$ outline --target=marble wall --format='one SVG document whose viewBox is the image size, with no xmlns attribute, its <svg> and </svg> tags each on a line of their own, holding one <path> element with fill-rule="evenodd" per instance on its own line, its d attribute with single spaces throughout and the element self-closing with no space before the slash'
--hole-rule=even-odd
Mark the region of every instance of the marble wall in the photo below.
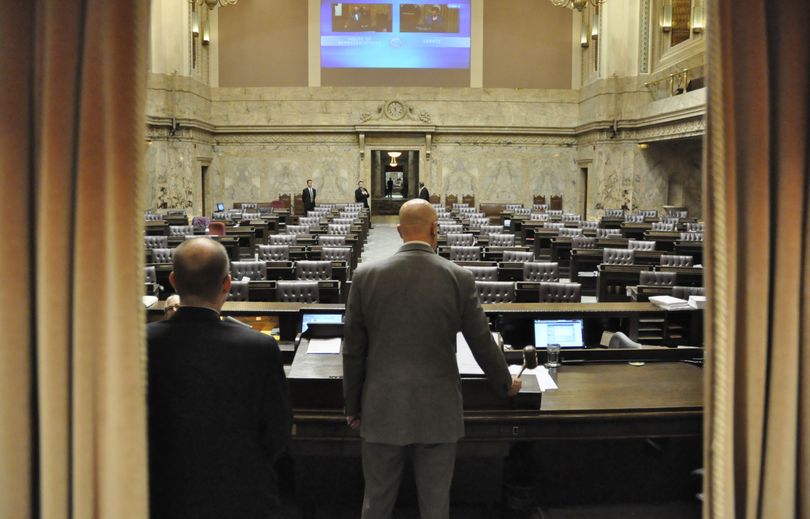
<svg viewBox="0 0 810 519">
<path fill-rule="evenodd" d="M 196 214 L 202 213 L 203 192 L 208 210 L 213 202 L 266 201 L 276 199 L 280 193 L 299 193 L 308 177 L 314 180 L 321 202 L 350 202 L 358 179 L 371 186 L 371 150 L 411 150 L 419 152 L 419 176 L 434 194 L 474 194 L 477 202 L 518 202 L 531 205 L 533 195 L 563 195 L 564 209 L 597 218 L 605 208 L 623 207 L 659 209 L 666 204 L 689 205 L 691 213 L 700 215 L 700 142 L 670 140 L 701 133 L 705 97 L 694 92 L 668 102 L 654 101 L 633 82 L 611 80 L 576 91 L 548 90 L 477 89 L 247 88 L 209 88 L 186 78 L 162 76 L 150 78 L 148 109 L 147 207 L 186 207 Z M 645 151 L 637 143 L 657 140 Z M 392 101 L 399 105 L 395 111 L 387 109 Z M 171 131 L 172 116 L 179 126 Z"/>
</svg>

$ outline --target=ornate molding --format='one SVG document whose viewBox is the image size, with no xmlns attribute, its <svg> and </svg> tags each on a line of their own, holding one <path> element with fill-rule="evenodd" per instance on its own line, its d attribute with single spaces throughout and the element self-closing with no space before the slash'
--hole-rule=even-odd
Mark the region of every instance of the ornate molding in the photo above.
<svg viewBox="0 0 810 519">
<path fill-rule="evenodd" d="M 374 111 L 361 113 L 360 118 L 363 123 L 380 120 L 384 118 L 391 121 L 400 121 L 406 119 L 413 121 L 418 121 L 428 124 L 432 123 L 432 117 L 430 113 L 426 111 L 422 111 L 418 112 L 411 106 L 407 102 L 398 100 L 389 100 L 377 106 Z"/>
<path fill-rule="evenodd" d="M 271 133 L 231 134 L 217 134 L 213 139 L 219 144 L 237 145 L 242 144 L 346 144 L 357 145 L 357 134 L 337 134 L 325 132 L 317 134 L 289 133 L 284 134 L 280 133 Z"/>
<path fill-rule="evenodd" d="M 633 139 L 640 141 L 648 141 L 667 140 L 677 138 L 697 136 L 705 134 L 706 124 L 705 118 L 702 117 L 689 120 L 680 121 L 672 124 L 657 126 L 640 128 L 632 132 Z"/>
<path fill-rule="evenodd" d="M 651 0 L 641 0 L 640 12 L 639 55 L 639 73 L 647 75 L 650 71 L 650 40 L 651 18 Z"/>
<path fill-rule="evenodd" d="M 551 146 L 576 146 L 577 142 L 576 136 L 535 135 L 493 134 L 488 135 L 484 134 L 436 134 L 433 138 L 433 145 L 450 144 L 481 145 L 523 145 L 536 146 L 540 145 Z"/>
</svg>

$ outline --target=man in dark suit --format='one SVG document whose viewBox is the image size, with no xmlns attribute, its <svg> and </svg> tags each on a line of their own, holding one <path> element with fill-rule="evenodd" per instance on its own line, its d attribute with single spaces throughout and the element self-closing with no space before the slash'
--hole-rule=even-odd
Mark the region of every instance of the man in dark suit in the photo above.
<svg viewBox="0 0 810 519">
<path fill-rule="evenodd" d="M 303 189 L 302 195 L 302 199 L 304 207 L 305 212 L 315 208 L 316 193 L 317 195 L 316 189 L 312 185 L 312 180 L 308 178 L 307 182 L 307 187 Z"/>
<path fill-rule="evenodd" d="M 181 297 L 181 306 L 171 319 L 151 324 L 147 327 L 148 353 L 150 518 L 273 518 L 280 506 L 273 465 L 290 440 L 292 419 L 288 390 L 279 349 L 274 339 L 236 323 L 221 321 L 219 312 L 229 292 L 231 282 L 227 252 L 221 244 L 208 238 L 185 240 L 176 249 L 170 281 Z"/>
<path fill-rule="evenodd" d="M 358 187 L 355 191 L 355 202 L 363 204 L 364 208 L 369 209 L 369 205 L 368 201 L 369 197 L 369 193 L 365 187 L 363 181 L 358 181 Z M 371 215 L 369 211 L 369 228 L 372 228 L 371 221 Z"/>
<path fill-rule="evenodd" d="M 419 198 L 429 202 L 430 196 L 429 192 L 424 183 L 420 181 L 419 185 L 420 189 L 419 194 Z"/>
<path fill-rule="evenodd" d="M 396 498 L 406 456 L 412 457 L 422 519 L 447 518 L 449 513 L 449 493 L 455 459 L 456 443 L 464 434 L 460 378 L 455 355 L 457 331 L 462 333 L 476 359 L 498 394 L 504 396 L 517 394 L 521 382 L 510 376 L 503 355 L 492 338 L 487 319 L 480 304 L 472 273 L 435 254 L 438 231 L 437 214 L 430 204 L 420 199 L 412 199 L 401 206 L 398 232 L 405 243 L 396 254 L 385 260 L 361 265 L 354 274 L 345 315 L 343 351 L 344 391 L 347 424 L 360 431 L 365 487 L 362 518 L 390 518 Z"/>
</svg>

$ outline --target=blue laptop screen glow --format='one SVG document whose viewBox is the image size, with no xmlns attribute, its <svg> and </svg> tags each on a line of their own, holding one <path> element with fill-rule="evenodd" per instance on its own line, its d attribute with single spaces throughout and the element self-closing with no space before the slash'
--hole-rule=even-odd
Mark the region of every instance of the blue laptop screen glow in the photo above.
<svg viewBox="0 0 810 519">
<path fill-rule="evenodd" d="M 583 320 L 577 319 L 543 320 L 537 319 L 534 322 L 534 338 L 536 347 L 546 347 L 550 344 L 559 344 L 561 348 L 579 348 L 583 347 Z"/>
<path fill-rule="evenodd" d="M 305 332 L 308 328 L 309 324 L 316 323 L 339 324 L 343 322 L 343 313 L 302 313 L 302 324 L 301 333 Z"/>
</svg>

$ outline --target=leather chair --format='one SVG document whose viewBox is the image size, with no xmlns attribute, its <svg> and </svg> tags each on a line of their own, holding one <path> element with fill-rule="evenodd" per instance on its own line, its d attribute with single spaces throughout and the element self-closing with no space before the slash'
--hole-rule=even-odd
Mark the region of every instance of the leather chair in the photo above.
<svg viewBox="0 0 810 519">
<path fill-rule="evenodd" d="M 463 268 L 471 271 L 476 282 L 477 281 L 498 281 L 498 267 L 494 266 L 464 266 Z"/>
<path fill-rule="evenodd" d="M 694 222 L 696 223 L 687 223 L 687 232 L 696 232 L 703 233 L 704 231 L 704 224 L 699 222 Z"/>
<path fill-rule="evenodd" d="M 534 253 L 530 251 L 524 251 L 504 250 L 502 260 L 504 262 L 509 262 L 522 263 L 529 262 L 534 260 Z"/>
<path fill-rule="evenodd" d="M 152 258 L 152 263 L 159 264 L 170 264 L 173 262 L 173 258 L 175 250 L 175 248 L 151 248 Z"/>
<path fill-rule="evenodd" d="M 480 217 L 471 217 L 469 220 L 469 227 L 472 229 L 479 229 L 483 225 L 487 225 L 491 222 L 488 217 Z"/>
<path fill-rule="evenodd" d="M 222 222 L 231 221 L 231 219 L 227 212 L 221 211 L 223 212 L 214 212 L 212 215 L 211 219 L 214 221 L 220 221 Z"/>
<path fill-rule="evenodd" d="M 282 244 L 290 245 L 294 245 L 296 242 L 296 234 L 269 234 L 268 237 L 268 243 L 271 245 L 284 245 Z"/>
<path fill-rule="evenodd" d="M 256 210 L 258 205 L 259 204 L 255 203 L 244 202 L 240 204 L 239 204 L 241 209 L 246 212 L 249 210 Z"/>
<path fill-rule="evenodd" d="M 686 210 L 670 209 L 668 212 L 668 216 L 683 219 L 688 217 L 688 211 Z"/>
<path fill-rule="evenodd" d="M 221 221 L 211 221 L 208 226 L 208 234 L 212 236 L 226 236 L 226 229 L 225 224 Z"/>
<path fill-rule="evenodd" d="M 547 215 L 554 217 L 562 217 L 563 213 L 564 212 L 560 209 L 551 209 L 547 210 Z"/>
<path fill-rule="evenodd" d="M 448 246 L 471 246 L 475 245 L 475 237 L 470 233 L 448 233 L 446 237 L 446 242 Z"/>
<path fill-rule="evenodd" d="M 669 216 L 667 217 L 661 218 L 658 223 L 663 223 L 672 224 L 676 227 L 680 222 L 680 218 L 676 217 Z"/>
<path fill-rule="evenodd" d="M 314 280 L 308 281 L 300 281 L 280 280 L 276 282 L 276 300 L 280 302 L 315 303 L 319 303 L 319 290 L 318 281 Z"/>
<path fill-rule="evenodd" d="M 545 213 L 548 209 L 548 205 L 544 203 L 534 203 L 531 208 L 533 213 L 534 212 Z"/>
<path fill-rule="evenodd" d="M 316 227 L 320 225 L 320 218 L 316 216 L 311 216 L 303 217 L 303 216 L 298 218 L 298 225 L 305 225 L 311 227 L 315 226 Z"/>
<path fill-rule="evenodd" d="M 158 296 L 163 287 L 157 283 L 157 277 L 156 270 L 154 266 L 145 266 L 144 269 L 144 276 L 145 290 L 148 295 Z"/>
<path fill-rule="evenodd" d="M 445 235 L 451 233 L 462 233 L 464 230 L 462 225 L 454 223 L 455 224 L 447 224 L 439 223 L 439 233 Z"/>
<path fill-rule="evenodd" d="M 544 225 L 545 230 L 546 229 L 554 229 L 558 230 L 564 228 L 565 224 L 561 222 L 552 222 L 546 221 Z"/>
<path fill-rule="evenodd" d="M 488 236 L 492 234 L 497 234 L 503 232 L 503 227 L 499 225 L 482 225 L 479 230 L 479 236 L 482 237 Z"/>
<path fill-rule="evenodd" d="M 344 261 L 348 265 L 352 264 L 352 247 L 340 247 L 324 246 L 321 250 L 321 260 L 332 261 Z"/>
<path fill-rule="evenodd" d="M 475 281 L 478 292 L 479 298 L 482 304 L 495 303 L 507 303 L 514 302 L 515 298 L 515 282 L 485 281 Z"/>
<path fill-rule="evenodd" d="M 688 300 L 690 295 L 699 295 L 701 296 L 705 295 L 705 287 L 683 286 L 673 286 L 672 291 L 672 296 L 681 299 Z"/>
<path fill-rule="evenodd" d="M 308 235 L 310 232 L 310 225 L 302 225 L 286 225 L 286 233 L 293 235 Z"/>
<path fill-rule="evenodd" d="M 546 213 L 531 213 L 530 216 L 530 221 L 544 221 L 544 222 L 549 220 L 549 215 Z"/>
<path fill-rule="evenodd" d="M 575 228 L 563 227 L 559 229 L 558 236 L 563 237 L 569 237 L 573 238 L 574 237 L 583 235 L 583 230 L 580 228 Z"/>
<path fill-rule="evenodd" d="M 595 230 L 599 228 L 599 222 L 597 221 L 584 220 L 580 222 L 580 227 L 584 230 Z"/>
<path fill-rule="evenodd" d="M 676 272 L 649 271 L 640 271 L 639 285 L 658 286 L 674 286 L 676 279 Z"/>
<path fill-rule="evenodd" d="M 634 264 L 634 250 L 630 249 L 604 248 L 603 253 L 603 264 L 614 265 L 630 265 Z"/>
<path fill-rule="evenodd" d="M 605 212 L 605 216 L 610 217 L 624 217 L 625 213 L 626 212 L 622 209 L 606 209 Z"/>
<path fill-rule="evenodd" d="M 515 234 L 495 233 L 489 235 L 489 240 L 488 242 L 489 246 L 510 247 L 515 245 Z"/>
<path fill-rule="evenodd" d="M 465 204 L 458 204 L 458 207 L 453 208 L 461 215 L 469 215 L 477 212 L 476 209 Z"/>
<path fill-rule="evenodd" d="M 144 215 L 144 220 L 147 221 L 161 221 L 163 220 L 163 216 L 158 214 L 155 214 L 149 213 Z"/>
<path fill-rule="evenodd" d="M 451 246 L 449 249 L 449 259 L 453 261 L 476 261 L 480 260 L 480 248 L 477 246 Z"/>
<path fill-rule="evenodd" d="M 636 240 L 630 239 L 628 242 L 628 249 L 642 251 L 651 251 L 655 250 L 656 242 L 654 241 L 650 241 Z"/>
<path fill-rule="evenodd" d="M 245 212 L 244 214 L 243 212 L 241 219 L 244 221 L 260 220 L 262 215 L 258 212 Z"/>
<path fill-rule="evenodd" d="M 469 206 L 475 206 L 475 199 L 474 195 L 468 194 L 466 194 L 462 196 L 462 202 L 469 205 Z"/>
<path fill-rule="evenodd" d="M 641 214 L 626 214 L 624 218 L 625 223 L 644 223 L 644 216 Z"/>
<path fill-rule="evenodd" d="M 694 242 L 696 241 L 703 242 L 703 232 L 681 232 L 679 237 L 680 241 L 690 241 Z"/>
<path fill-rule="evenodd" d="M 540 282 L 539 287 L 539 302 L 568 303 L 577 303 L 581 302 L 581 283 L 553 282 Z"/>
<path fill-rule="evenodd" d="M 231 274 L 233 279 L 240 280 L 245 277 L 247 277 L 251 280 L 265 280 L 267 275 L 267 269 L 265 261 L 231 261 Z"/>
<path fill-rule="evenodd" d="M 194 227 L 191 225 L 185 225 L 177 226 L 171 225 L 173 226 L 169 226 L 169 236 L 179 236 L 194 235 Z"/>
<path fill-rule="evenodd" d="M 334 218 L 331 223 L 334 224 L 343 225 L 347 225 L 351 226 L 355 221 L 355 219 L 353 218 Z"/>
<path fill-rule="evenodd" d="M 572 249 L 591 249 L 596 248 L 596 238 L 592 237 L 581 236 L 577 236 L 572 238 Z"/>
<path fill-rule="evenodd" d="M 453 209 L 454 205 L 458 203 L 458 196 L 456 195 L 450 194 L 446 194 L 445 197 L 445 207 L 449 209 Z"/>
<path fill-rule="evenodd" d="M 232 280 L 231 287 L 226 299 L 228 301 L 234 301 L 238 302 L 245 301 L 249 301 L 249 281 L 244 281 Z"/>
<path fill-rule="evenodd" d="M 168 237 L 164 236 L 146 235 L 144 237 L 145 249 L 150 250 L 156 248 L 168 248 Z"/>
<path fill-rule="evenodd" d="M 615 332 L 611 337 L 608 343 L 608 349 L 639 349 L 643 347 L 640 343 L 633 341 L 625 334 L 621 332 Z"/>
<path fill-rule="evenodd" d="M 615 229 L 597 228 L 596 231 L 596 239 L 611 238 L 621 238 L 621 229 Z"/>
<path fill-rule="evenodd" d="M 346 244 L 346 235 L 328 235 L 322 234 L 318 236 L 318 241 L 321 246 L 342 246 Z"/>
<path fill-rule="evenodd" d="M 563 214 L 562 217 L 561 221 L 565 223 L 577 223 L 581 221 L 582 220 L 581 215 L 575 214 Z"/>
<path fill-rule="evenodd" d="M 262 261 L 288 261 L 290 257 L 289 250 L 289 245 L 284 244 L 278 245 L 264 245 L 258 244 L 257 249 L 258 259 Z"/>
<path fill-rule="evenodd" d="M 351 224 L 339 224 L 331 223 L 328 224 L 327 233 L 331 235 L 348 235 L 351 231 Z"/>
<path fill-rule="evenodd" d="M 513 215 L 525 216 L 530 215 L 532 210 L 530 208 L 518 207 L 512 211 Z"/>
<path fill-rule="evenodd" d="M 658 214 L 657 210 L 639 210 L 637 213 L 645 218 L 655 218 L 659 215 Z"/>
<path fill-rule="evenodd" d="M 515 210 L 523 208 L 523 204 L 516 204 L 512 203 L 510 204 L 505 204 L 505 210 L 510 212 L 514 212 Z"/>
<path fill-rule="evenodd" d="M 693 257 L 688 255 L 660 255 L 660 267 L 691 267 L 693 264 Z"/>
<path fill-rule="evenodd" d="M 558 282 L 559 280 L 559 264 L 556 262 L 532 262 L 523 263 L 523 281 Z"/>
<path fill-rule="evenodd" d="M 295 263 L 296 273 L 296 278 L 299 280 L 327 280 L 332 278 L 332 268 L 331 261 L 325 260 L 318 261 L 304 260 L 300 260 Z"/>
<path fill-rule="evenodd" d="M 651 231 L 664 232 L 670 232 L 674 231 L 675 227 L 674 223 L 658 222 L 653 222 L 651 226 Z"/>
</svg>

